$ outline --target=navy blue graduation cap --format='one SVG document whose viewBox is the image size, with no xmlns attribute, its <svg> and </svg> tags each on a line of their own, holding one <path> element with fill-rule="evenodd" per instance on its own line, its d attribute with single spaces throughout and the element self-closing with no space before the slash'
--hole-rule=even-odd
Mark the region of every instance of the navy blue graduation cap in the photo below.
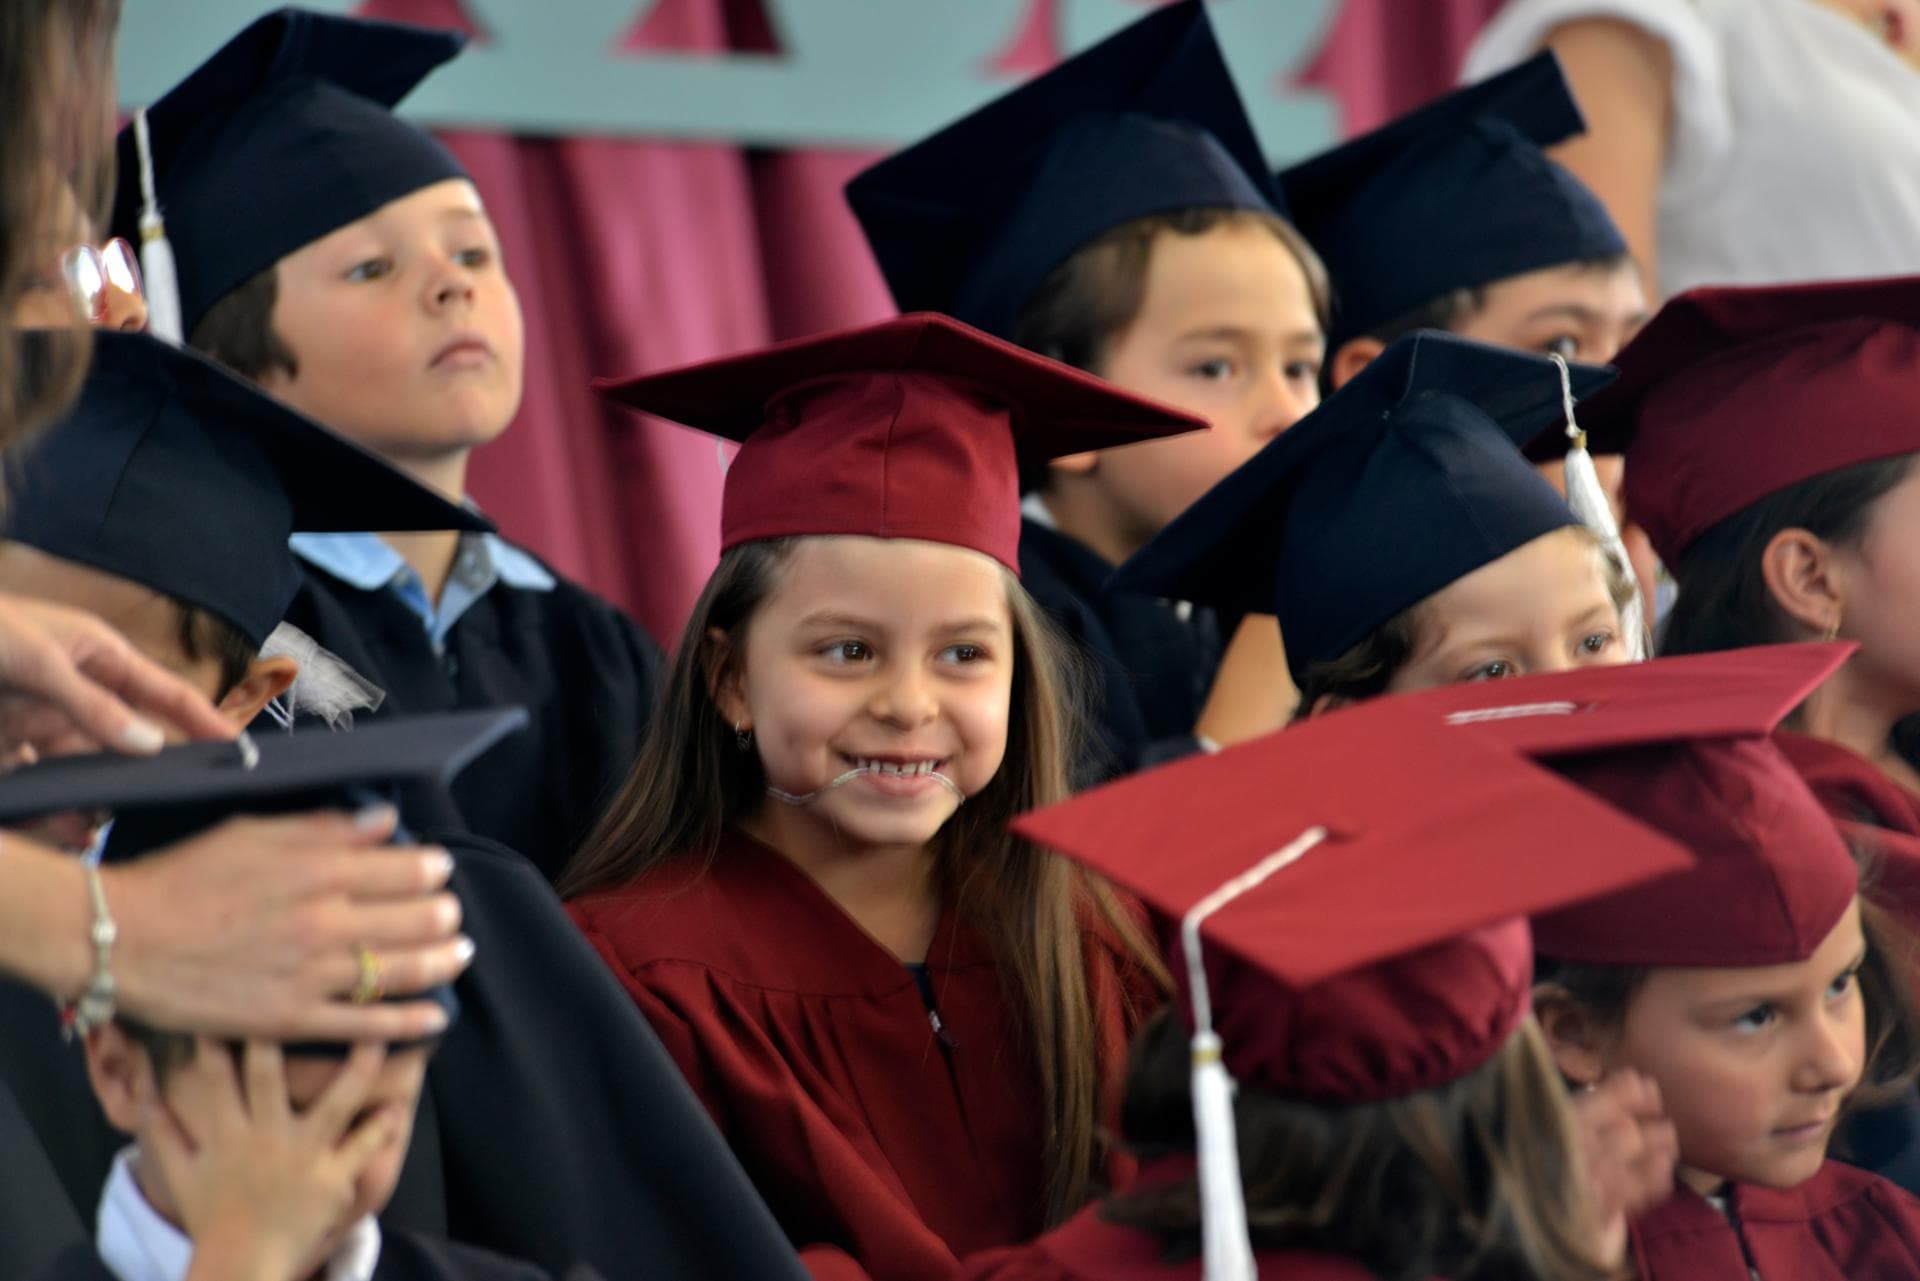
<svg viewBox="0 0 1920 1281">
<path fill-rule="evenodd" d="M 204 358 L 141 333 L 97 334 L 93 362 L 77 405 L 62 422 L 5 455 L 7 497 L 0 518 L 8 538 L 125 579 L 223 618 L 258 647 L 281 621 L 299 585 L 300 567 L 286 541 L 295 531 L 490 529 L 485 518 L 440 496 L 370 452 L 300 414 Z"/>
<path fill-rule="evenodd" d="M 1525 459 L 1519 446 L 1562 420 L 1561 373 L 1547 357 L 1485 345 L 1434 331 L 1421 331 L 1398 340 L 1320 406 L 1209 491 L 1117 570 L 1113 582 L 1132 591 L 1278 616 L 1291 670 L 1297 682 L 1311 665 L 1336 658 L 1396 615 L 1474 570 L 1555 529 L 1580 523 L 1561 496 Z M 1572 393 L 1584 397 L 1612 380 L 1611 369 L 1571 365 Z"/>
<path fill-rule="evenodd" d="M 1051 271 L 1100 234 L 1137 218 L 1202 206 L 1281 212 L 1279 196 L 1201 0 L 1180 0 L 1140 19 L 1099 44 L 856 176 L 845 190 L 901 311 L 940 311 L 1009 340 L 1023 309 Z"/>
<path fill-rule="evenodd" d="M 508 707 L 382 719 L 347 733 L 316 729 L 230 742 L 195 742 L 137 759 L 113 753 L 47 759 L 0 777 L 0 824 L 65 810 L 112 811 L 115 822 L 103 856 L 108 863 L 132 860 L 240 814 L 290 813 L 337 806 L 357 807 L 383 798 L 401 782 L 449 783 L 467 764 L 528 721 L 524 708 Z M 450 984 L 420 994 L 440 1004 L 452 1024 L 460 1006 Z M 289 1053 L 338 1055 L 347 1047 L 325 1042 L 288 1045 Z"/>
<path fill-rule="evenodd" d="M 253 22 L 146 110 L 155 191 L 177 259 L 183 332 L 191 331 L 215 302 L 287 254 L 426 185 L 467 175 L 457 160 L 425 131 L 394 116 L 390 110 L 430 72 L 459 52 L 466 38 L 460 33 L 283 8 Z M 113 234 L 141 244 L 142 168 L 133 123 L 117 139 L 119 181 L 111 224 Z"/>
<path fill-rule="evenodd" d="M 1449 293 L 1551 266 L 1626 253 L 1626 242 L 1595 194 L 1540 149 L 1585 131 L 1585 123 L 1554 53 L 1546 51 L 1506 73 L 1456 91 L 1356 139 L 1286 169 L 1277 176 L 1295 223 L 1319 252 L 1335 284 L 1337 299 L 1330 350 Z"/>
</svg>

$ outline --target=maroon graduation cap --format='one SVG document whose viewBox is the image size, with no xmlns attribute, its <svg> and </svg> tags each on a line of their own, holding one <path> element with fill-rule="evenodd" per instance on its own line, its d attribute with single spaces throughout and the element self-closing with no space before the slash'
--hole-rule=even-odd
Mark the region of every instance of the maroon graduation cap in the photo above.
<svg viewBox="0 0 1920 1281">
<path fill-rule="evenodd" d="M 928 540 L 978 550 L 1018 572 L 1020 469 L 1053 458 L 1207 428 L 1205 421 L 1118 390 L 1112 384 L 986 335 L 946 316 L 924 313 L 635 378 L 596 381 L 595 388 L 620 403 L 742 444 L 727 474 L 723 495 L 722 549 L 757 540 L 798 535 L 857 535 Z"/>
</svg>

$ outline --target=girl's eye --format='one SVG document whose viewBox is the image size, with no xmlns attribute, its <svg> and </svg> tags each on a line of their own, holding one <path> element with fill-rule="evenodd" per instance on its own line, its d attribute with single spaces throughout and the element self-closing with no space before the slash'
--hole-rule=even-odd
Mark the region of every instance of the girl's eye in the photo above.
<svg viewBox="0 0 1920 1281">
<path fill-rule="evenodd" d="M 1284 368 L 1284 374 L 1290 380 L 1318 384 L 1322 366 L 1320 361 L 1301 360 L 1288 363 Z"/>
<path fill-rule="evenodd" d="M 1606 653 L 1615 643 L 1616 637 L 1612 631 L 1600 631 L 1584 637 L 1579 644 L 1583 654 L 1595 656 Z"/>
<path fill-rule="evenodd" d="M 1189 368 L 1189 374 L 1206 381 L 1222 381 L 1233 376 L 1235 368 L 1230 360 L 1223 358 L 1199 362 Z"/>
<path fill-rule="evenodd" d="M 1762 1003 L 1746 1011 L 1734 1019 L 1732 1025 L 1735 1030 L 1743 1032 L 1756 1032 L 1764 1029 L 1772 1023 L 1775 1017 L 1774 1007 Z"/>
<path fill-rule="evenodd" d="M 948 647 L 942 651 L 940 656 L 943 661 L 961 664 L 972 664 L 983 660 L 987 657 L 984 648 L 976 644 L 968 643 L 959 643 Z"/>
<path fill-rule="evenodd" d="M 377 279 L 386 276 L 391 270 L 391 263 L 382 257 L 363 261 L 353 266 L 345 273 L 347 279 L 355 281 L 364 281 Z"/>
<path fill-rule="evenodd" d="M 1551 339 L 1540 347 L 1541 351 L 1548 354 L 1556 354 L 1569 361 L 1577 359 L 1580 349 L 1580 339 L 1574 335 L 1560 335 Z"/>
<path fill-rule="evenodd" d="M 1851 970 L 1840 976 L 1829 986 L 1828 995 L 1830 999 L 1837 999 L 1845 996 L 1855 987 L 1857 979 L 1857 970 Z"/>
<path fill-rule="evenodd" d="M 852 664 L 866 661 L 872 657 L 872 649 L 863 642 L 855 640 L 846 640 L 831 643 L 819 651 L 821 656 L 831 662 L 841 664 Z"/>
<path fill-rule="evenodd" d="M 483 268 L 491 263 L 493 257 L 491 249 L 486 247 L 475 247 L 460 251 L 455 255 L 455 259 L 460 265 L 473 269 Z"/>
<path fill-rule="evenodd" d="M 1514 666 L 1509 660 L 1493 660 L 1470 670 L 1464 678 L 1467 683 L 1474 683 L 1503 679 L 1516 675 Z"/>
</svg>

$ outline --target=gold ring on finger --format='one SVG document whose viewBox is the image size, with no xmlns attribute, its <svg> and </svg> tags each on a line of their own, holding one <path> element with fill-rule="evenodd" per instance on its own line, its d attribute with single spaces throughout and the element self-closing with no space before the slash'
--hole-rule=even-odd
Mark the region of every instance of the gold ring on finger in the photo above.
<svg viewBox="0 0 1920 1281">
<path fill-rule="evenodd" d="M 368 1004 L 381 1001 L 384 994 L 384 965 L 372 950 L 361 944 L 355 944 L 353 950 L 359 974 L 350 998 L 355 1004 Z"/>
</svg>

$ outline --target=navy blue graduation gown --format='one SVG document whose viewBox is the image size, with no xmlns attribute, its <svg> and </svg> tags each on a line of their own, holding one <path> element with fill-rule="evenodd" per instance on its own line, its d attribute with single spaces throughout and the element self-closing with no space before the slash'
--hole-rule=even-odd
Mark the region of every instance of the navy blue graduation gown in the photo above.
<svg viewBox="0 0 1920 1281">
<path fill-rule="evenodd" d="M 515 705 L 528 708 L 529 728 L 499 743 L 467 767 L 449 790 L 404 788 L 400 800 L 403 818 L 413 830 L 455 826 L 527 855 L 552 882 L 626 776 L 635 758 L 666 670 L 661 650 L 634 620 L 604 600 L 563 578 L 544 592 L 497 583 L 453 623 L 444 652 L 437 652 L 419 616 L 391 589 L 360 590 L 308 563 L 301 588 L 285 617 L 387 693 L 376 716 Z"/>
<path fill-rule="evenodd" d="M 1095 696 L 1097 753 L 1082 765 L 1078 782 L 1103 781 L 1192 753 L 1198 746 L 1193 733 L 1223 656 L 1222 628 L 1212 611 L 1196 607 L 1184 618 L 1167 603 L 1138 593 L 1107 590 L 1106 581 L 1114 567 L 1080 542 L 1028 519 L 1021 524 L 1020 565 L 1023 585 L 1093 665 L 1100 684 Z"/>
</svg>

